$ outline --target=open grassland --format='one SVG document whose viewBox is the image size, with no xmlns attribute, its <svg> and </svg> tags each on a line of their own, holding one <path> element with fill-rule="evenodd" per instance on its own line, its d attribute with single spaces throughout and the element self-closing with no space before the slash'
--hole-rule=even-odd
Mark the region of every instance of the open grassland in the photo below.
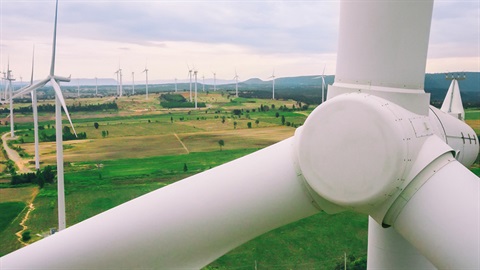
<svg viewBox="0 0 480 270">
<path fill-rule="evenodd" d="M 465 120 L 467 124 L 473 128 L 476 133 L 476 134 L 480 134 L 480 109 L 471 109 L 465 111 Z"/>
<path fill-rule="evenodd" d="M 331 215 L 323 212 L 274 230 L 244 244 L 228 253 L 209 265 L 206 269 L 255 269 L 255 262 L 259 269 L 334 269 L 338 265 L 343 266 L 344 253 L 355 256 L 357 258 L 366 256 L 367 250 L 368 216 L 347 212 Z"/>
<path fill-rule="evenodd" d="M 15 233 L 21 229 L 19 224 L 26 205 L 26 203 L 19 201 L 15 202 L 6 202 L 0 203 L 0 257 L 8 253 L 21 247 L 21 244 L 17 240 Z"/>
<path fill-rule="evenodd" d="M 29 186 L 31 187 L 7 188 L 0 188 L 0 257 L 23 246 L 18 241 L 15 233 L 21 230 L 21 226 L 19 224 L 26 212 L 26 206 L 38 189 L 38 187 Z"/>
</svg>

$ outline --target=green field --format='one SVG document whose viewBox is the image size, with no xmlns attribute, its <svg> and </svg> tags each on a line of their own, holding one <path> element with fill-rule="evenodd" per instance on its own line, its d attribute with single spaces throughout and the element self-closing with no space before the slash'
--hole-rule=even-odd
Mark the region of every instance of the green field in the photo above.
<svg viewBox="0 0 480 270">
<path fill-rule="evenodd" d="M 2 247 L 0 250 L 0 257 L 8 253 L 8 251 L 20 248 L 21 246 L 16 237 L 15 234 L 16 231 L 20 230 L 20 226 L 18 224 L 22 218 L 20 216 L 25 208 L 26 204 L 23 202 L 16 201 L 14 202 L 6 202 L 0 203 L 0 242 Z"/>
</svg>

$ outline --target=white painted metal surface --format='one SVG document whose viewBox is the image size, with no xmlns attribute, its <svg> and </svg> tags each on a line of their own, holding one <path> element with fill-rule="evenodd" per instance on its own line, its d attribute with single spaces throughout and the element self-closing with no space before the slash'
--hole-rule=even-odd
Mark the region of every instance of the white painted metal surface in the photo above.
<svg viewBox="0 0 480 270">
<path fill-rule="evenodd" d="M 405 270 L 420 269 L 424 270 L 433 269 L 437 269 L 424 256 L 392 228 L 384 228 L 371 218 L 369 218 L 368 229 L 368 248 L 367 269 L 374 270 L 381 270 L 392 269 Z"/>
<path fill-rule="evenodd" d="M 401 212 L 392 226 L 408 241 L 440 269 L 480 269 L 480 183 L 479 178 L 450 156 L 444 155 L 422 171 L 418 178 L 428 179 L 415 194 Z"/>
<path fill-rule="evenodd" d="M 441 111 L 445 112 L 458 119 L 464 121 L 465 117 L 465 114 L 461 97 L 460 92 L 458 81 L 456 79 L 452 79 L 452 81 L 450 85 L 443 103 L 442 102 Z"/>
</svg>

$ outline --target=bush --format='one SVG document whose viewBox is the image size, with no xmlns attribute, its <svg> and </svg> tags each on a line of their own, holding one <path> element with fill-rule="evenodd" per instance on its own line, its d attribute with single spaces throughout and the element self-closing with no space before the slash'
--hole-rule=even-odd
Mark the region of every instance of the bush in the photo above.
<svg viewBox="0 0 480 270">
<path fill-rule="evenodd" d="M 31 235 L 30 231 L 26 231 L 22 233 L 22 241 L 25 242 L 29 241 L 31 239 Z"/>
</svg>

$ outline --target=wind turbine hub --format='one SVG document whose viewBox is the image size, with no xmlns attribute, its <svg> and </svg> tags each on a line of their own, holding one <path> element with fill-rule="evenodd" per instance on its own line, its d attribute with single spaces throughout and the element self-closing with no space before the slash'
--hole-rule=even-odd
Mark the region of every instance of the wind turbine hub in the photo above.
<svg viewBox="0 0 480 270">
<path fill-rule="evenodd" d="M 298 130 L 296 136 L 297 151 L 299 167 L 309 187 L 322 198 L 338 206 L 364 213 L 370 213 L 380 207 L 388 199 L 401 191 L 405 185 L 405 173 L 411 165 L 412 157 L 411 145 L 417 141 L 410 119 L 418 116 L 389 101 L 372 95 L 361 93 L 351 93 L 342 95 L 327 101 L 312 112 L 302 128 Z M 330 207 L 320 205 L 323 210 Z M 425 140 L 418 138 L 420 144 Z"/>
</svg>

